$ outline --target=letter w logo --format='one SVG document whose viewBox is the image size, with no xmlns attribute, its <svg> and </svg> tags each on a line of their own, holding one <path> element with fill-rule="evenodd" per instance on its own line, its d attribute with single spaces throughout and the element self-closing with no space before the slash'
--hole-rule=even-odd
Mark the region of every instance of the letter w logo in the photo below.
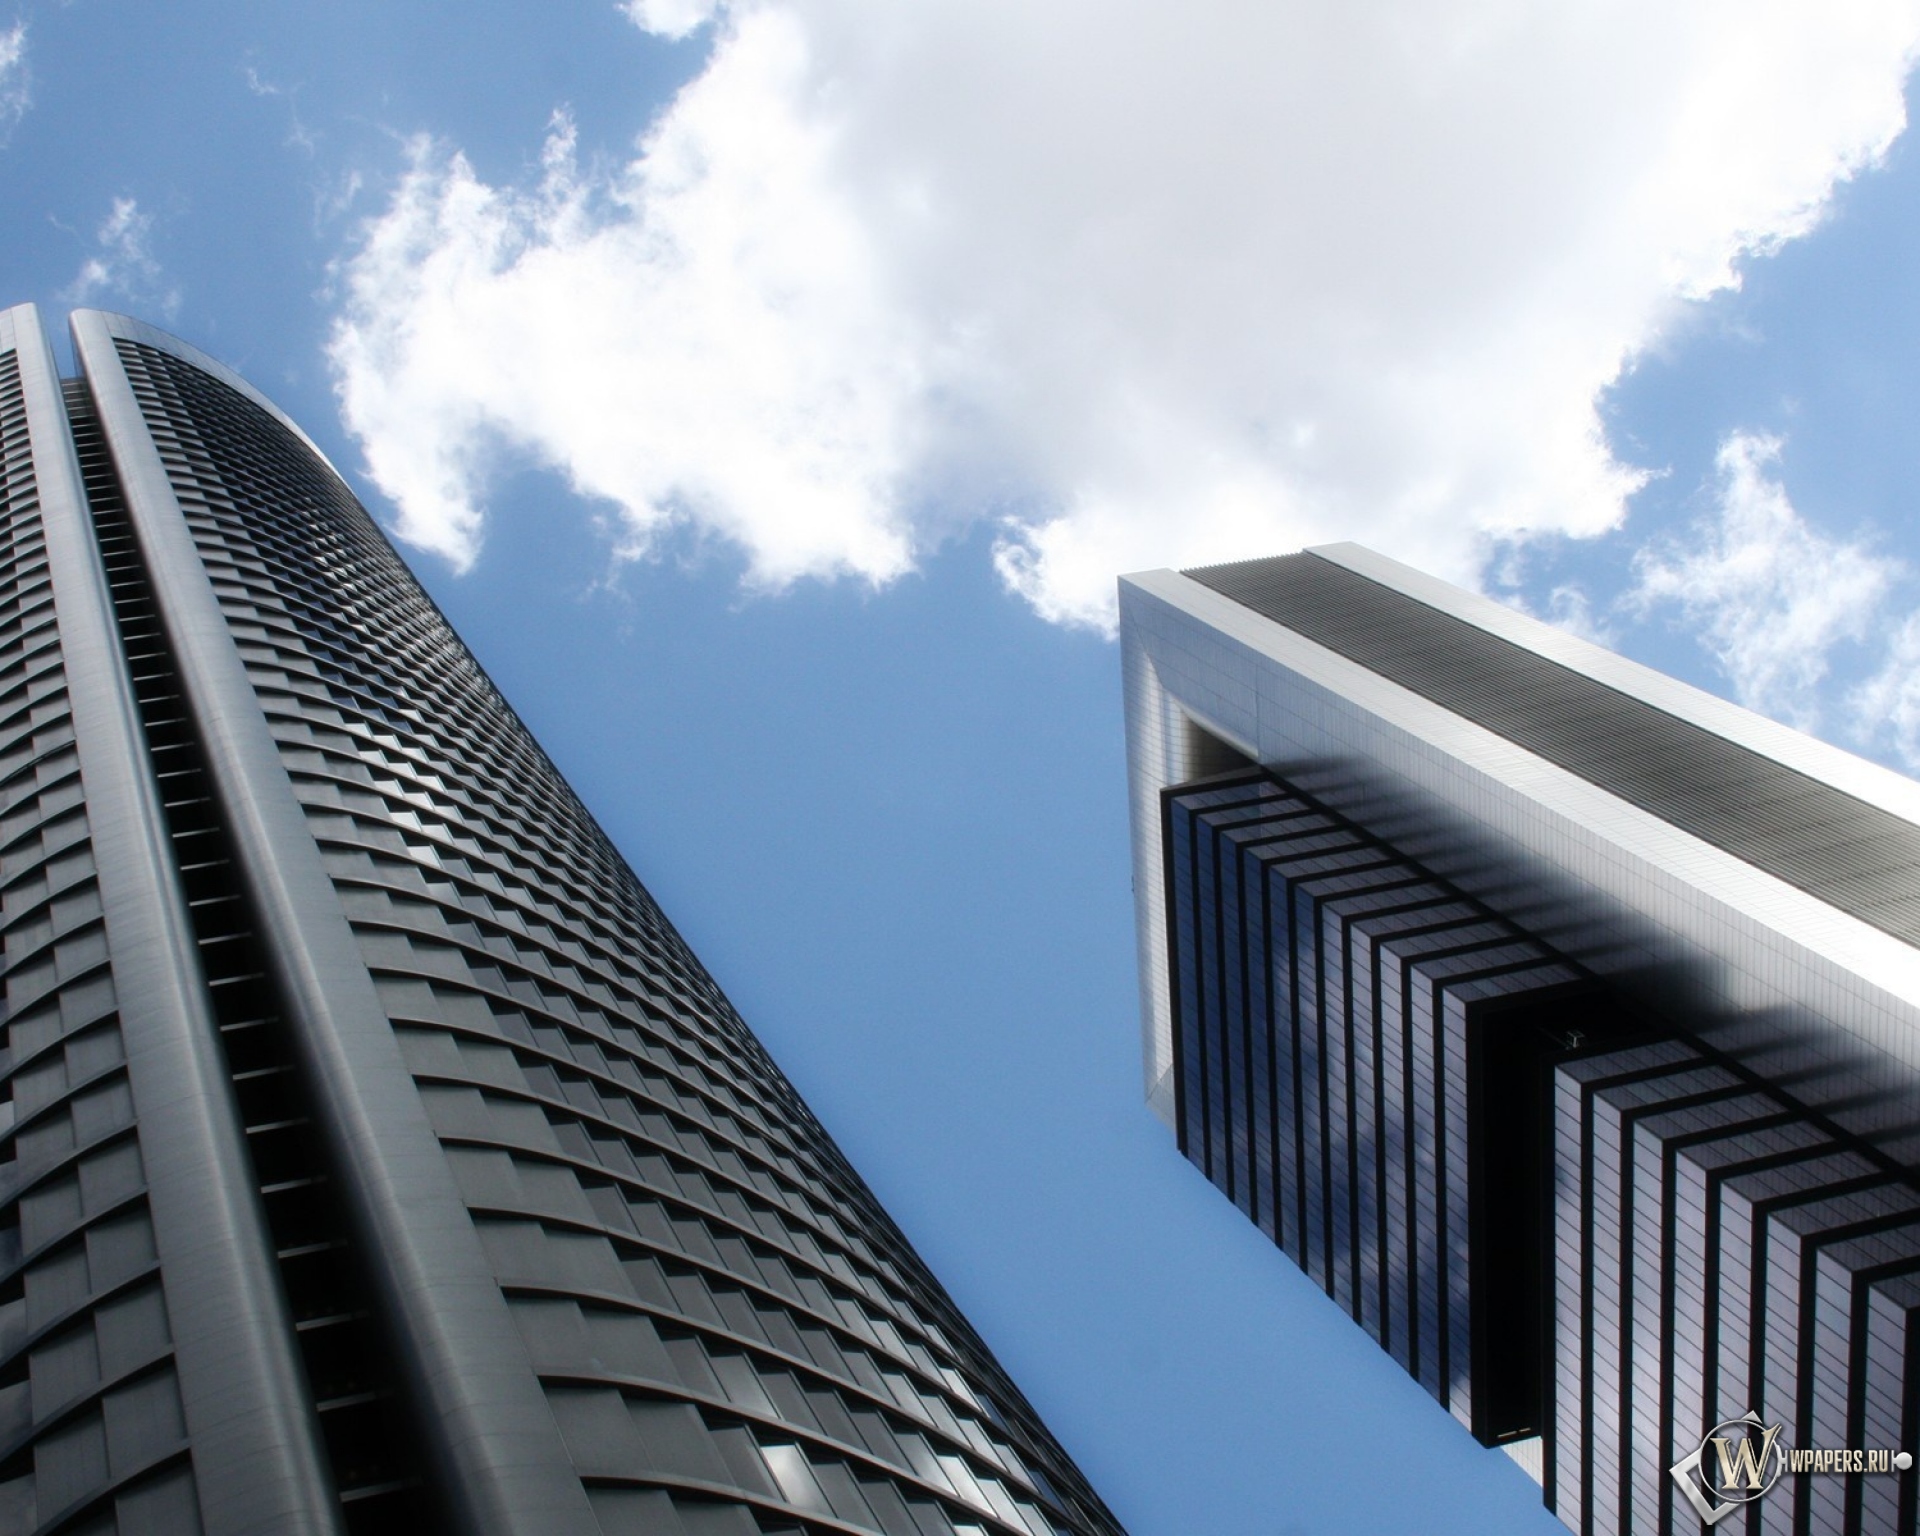
<svg viewBox="0 0 1920 1536">
<path fill-rule="evenodd" d="M 1751 1409 L 1746 1414 L 1713 1427 L 1695 1450 L 1670 1469 L 1670 1476 L 1705 1525 L 1711 1527 L 1768 1492 L 1782 1470 L 1782 1455 L 1777 1446 L 1781 1425 L 1767 1426 Z M 1720 1481 L 1715 1486 L 1706 1467 L 1708 1445 L 1713 1446 L 1718 1459 Z M 1740 1435 L 1721 1435 L 1718 1430 L 1750 1430 Z"/>
<path fill-rule="evenodd" d="M 1752 1493 L 1760 1493 L 1766 1485 L 1765 1471 L 1770 1462 L 1775 1440 L 1779 1435 L 1781 1426 L 1777 1424 L 1766 1429 L 1756 1452 L 1756 1441 L 1750 1434 L 1735 1441 L 1729 1437 L 1713 1437 L 1712 1442 L 1716 1449 L 1721 1474 L 1720 1488 L 1727 1491 L 1736 1491 L 1744 1479 L 1745 1487 Z"/>
</svg>

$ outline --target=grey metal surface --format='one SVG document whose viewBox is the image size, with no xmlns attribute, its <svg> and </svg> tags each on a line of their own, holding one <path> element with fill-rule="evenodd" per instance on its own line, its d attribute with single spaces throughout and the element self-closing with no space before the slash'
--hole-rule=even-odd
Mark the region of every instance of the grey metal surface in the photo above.
<svg viewBox="0 0 1920 1536">
<path fill-rule="evenodd" d="M 30 351 L 32 373 L 44 349 L 30 311 L 0 311 L 0 988 L 0 1382 L 0 1530 L 38 1533 L 85 1520 L 95 1529 L 195 1536 L 202 1528 L 140 1143 L 84 795 L 35 469 L 35 440 L 58 428 L 40 408 L 31 424 L 18 342 Z"/>
<path fill-rule="evenodd" d="M 1192 777 L 1192 732 L 1181 709 L 1161 682 L 1146 634 L 1140 626 L 1123 623 L 1120 636 L 1129 799 L 1144 1094 L 1155 1114 L 1171 1128 L 1176 1120 L 1172 1046 L 1173 1028 L 1170 1005 L 1160 790 Z"/>
<path fill-rule="evenodd" d="M 1909 943 L 1920 942 L 1920 825 L 1566 665 L 1310 552 L 1192 570 L 1182 573 L 1690 833 Z"/>
<path fill-rule="evenodd" d="M 48 342 L 31 308 L 16 313 L 15 326 L 54 599 L 135 1112 L 174 1349 L 204 1525 L 208 1534 L 330 1533 L 338 1530 L 319 1445 L 248 1164 L 130 686 Z"/>
<path fill-rule="evenodd" d="M 68 696 L 17 340 L 39 350 L 31 315 L 0 311 L 0 988 L 0 1368 L 0 1530 L 40 1533 L 85 1520 L 104 1530 L 146 1528 L 166 1536 L 197 1536 L 201 1523 L 133 1103 Z"/>
<path fill-rule="evenodd" d="M 311 836 L 114 342 L 123 335 L 155 346 L 170 339 L 123 318 L 79 310 L 72 319 L 76 352 L 94 395 L 201 740 L 207 753 L 250 899 L 265 932 L 277 982 L 295 1026 L 344 1195 L 393 1316 L 405 1370 L 447 1499 L 465 1532 L 538 1535 L 596 1531 L 596 1523 L 420 1102 Z"/>
</svg>

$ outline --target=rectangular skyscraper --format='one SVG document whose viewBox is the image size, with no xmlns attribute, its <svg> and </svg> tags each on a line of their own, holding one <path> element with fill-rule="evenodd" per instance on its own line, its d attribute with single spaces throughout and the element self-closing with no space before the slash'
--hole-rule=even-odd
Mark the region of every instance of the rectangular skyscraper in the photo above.
<svg viewBox="0 0 1920 1536">
<path fill-rule="evenodd" d="M 81 378 L 61 380 L 34 309 L 0 312 L 0 1461 L 0 1532 L 159 1536 L 450 1531 L 465 1536 L 720 1536 L 868 1531 L 909 1536 L 1090 1536 L 1119 1530 L 318 451 L 262 397 L 218 363 L 136 321 L 82 310 L 72 320 Z"/>
<path fill-rule="evenodd" d="M 1752 1409 L 1785 1449 L 1920 1450 L 1920 786 L 1368 551 L 1344 544 L 1269 560 L 1124 578 L 1121 603 L 1147 1094 L 1189 1158 L 1466 1427 L 1529 1467 L 1559 1518 L 1584 1536 L 1695 1531 L 1715 1511 L 1747 1531 L 1914 1532 L 1918 1473 L 1780 1473 L 1727 1486 L 1708 1438 Z"/>
</svg>

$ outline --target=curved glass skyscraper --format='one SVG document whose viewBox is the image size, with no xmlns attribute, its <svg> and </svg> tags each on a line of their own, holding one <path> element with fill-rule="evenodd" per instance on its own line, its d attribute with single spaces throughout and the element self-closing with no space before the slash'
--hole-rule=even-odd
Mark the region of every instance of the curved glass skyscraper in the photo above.
<svg viewBox="0 0 1920 1536">
<path fill-rule="evenodd" d="M 928 1536 L 1118 1532 L 1115 1524 L 321 455 L 293 424 L 226 368 L 139 322 L 83 310 L 71 322 L 81 378 L 61 381 L 34 309 L 0 313 L 0 929 L 6 998 L 0 1037 L 0 1531 L 146 1535 L 438 1531 L 525 1536 L 878 1532 Z"/>
</svg>

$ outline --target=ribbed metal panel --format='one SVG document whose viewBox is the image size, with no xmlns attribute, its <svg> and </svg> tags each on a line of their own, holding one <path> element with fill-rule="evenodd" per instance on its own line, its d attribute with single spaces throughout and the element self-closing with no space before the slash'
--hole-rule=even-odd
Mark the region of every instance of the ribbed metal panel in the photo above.
<svg viewBox="0 0 1920 1536">
<path fill-rule="evenodd" d="M 576 1479 L 567 1476 L 551 1416 L 527 1375 L 523 1353 L 423 1113 L 292 790 L 171 484 L 168 462 L 179 445 L 154 429 L 114 346 L 115 319 L 82 311 L 73 317 L 75 347 L 98 411 L 189 719 L 213 786 L 213 812 L 233 850 L 233 864 L 310 1101 L 332 1188 L 338 1191 L 392 1340 L 392 1350 L 453 1529 L 466 1532 L 561 1533 L 591 1529 L 591 1516 Z"/>
<path fill-rule="evenodd" d="M 118 1529 L 150 1508 L 155 1531 L 200 1531 L 178 1382 L 135 1119 L 51 590 L 18 355 L 10 345 L 0 356 L 0 834 L 0 973 L 7 1007 L 0 1064 L 0 1338 L 0 1529 L 50 1532 L 102 1515 Z"/>
<path fill-rule="evenodd" d="M 1698 1522 L 1669 1477 L 1653 1475 L 1698 1448 L 1702 1432 L 1751 1404 L 1795 1447 L 1902 1448 L 1920 1438 L 1920 1194 L 1911 1183 L 1781 1097 L 1679 1040 L 1569 1060 L 1556 1071 L 1554 1111 L 1562 1366 L 1557 1512 L 1575 1531 L 1652 1533 L 1690 1529 Z M 1753 1511 L 1762 1529 L 1855 1536 L 1915 1530 L 1918 1474 L 1786 1476 Z"/>
<path fill-rule="evenodd" d="M 237 1131 L 224 1177 L 259 1207 L 244 1236 L 184 1214 L 182 1222 L 250 1268 L 249 1304 L 271 1334 L 244 1340 L 234 1324 L 235 1299 L 209 1298 L 237 1356 L 283 1357 L 278 1380 L 258 1384 L 259 1400 L 232 1412 L 213 1440 L 242 1463 L 202 1479 L 204 1489 L 256 1522 L 277 1506 L 328 1531 L 343 1523 L 349 1536 L 390 1536 L 435 1520 L 435 1501 L 424 1494 L 420 1448 L 398 1403 L 391 1351 L 372 1314 L 364 1253 L 356 1253 L 313 1123 L 306 1085 L 217 804 L 215 791 L 86 385 L 71 379 L 65 389 L 101 566 L 113 607 L 112 631 L 132 695 L 127 746 L 157 785 L 155 862 L 165 864 L 180 931 L 174 947 L 186 951 L 195 983 L 195 1006 L 180 1009 L 204 1047 L 203 1071 L 225 1091 L 207 1093 L 199 1117 Z M 263 1484 L 274 1459 L 255 1443 L 255 1422 L 274 1415 L 296 1420 L 308 1444 L 302 1478 Z M 212 1182 L 196 1124 L 188 1119 L 166 1149 L 183 1179 L 203 1188 Z M 136 921 L 155 896 L 135 893 L 128 917 Z M 194 1267 L 205 1290 L 205 1261 Z"/>
<path fill-rule="evenodd" d="M 1667 1470 L 1697 1449 L 1705 1430 L 1753 1406 L 1796 1447 L 1904 1447 L 1920 1438 L 1920 1190 L 1911 1171 L 1666 1021 L 1645 1017 L 1536 939 L 1268 771 L 1253 769 L 1171 787 L 1162 793 L 1178 1129 L 1184 1153 L 1428 1390 L 1485 1439 L 1540 1434 L 1545 1500 L 1581 1536 L 1669 1536 L 1696 1523 Z M 1920 1473 L 1786 1478 L 1754 1512 L 1759 1530 L 1911 1534 L 1920 1510 Z M 1531 1158 L 1541 1175 L 1512 1177 Z"/>
<path fill-rule="evenodd" d="M 1309 553 L 1190 570 L 1183 574 L 1735 856 L 1908 943 L 1920 944 L 1920 828 L 1900 817 L 1527 649 Z"/>
<path fill-rule="evenodd" d="M 1594 990 L 1584 975 L 1541 944 L 1275 775 L 1256 769 L 1167 789 L 1162 797 L 1180 1144 L 1187 1156 L 1460 1421 L 1491 1441 L 1541 1432 L 1538 1172 L 1546 1143 L 1522 1124 L 1544 1085 L 1527 1072 L 1575 1032 L 1593 1028 Z M 1504 1078 L 1491 1077 L 1488 1063 L 1512 1058 L 1519 1065 Z M 1497 1353 L 1511 1337 L 1522 1346 L 1511 1361 Z M 1503 1244 L 1524 1231 L 1510 1262 Z"/>
<path fill-rule="evenodd" d="M 70 431 L 69 408 L 86 410 L 84 394 L 66 400 L 36 315 L 26 306 L 0 315 L 0 512 L 6 530 L 0 618 L 12 702 L 0 727 L 0 908 L 7 1010 L 0 1024 L 0 1518 L 0 1529 L 248 1536 L 324 1536 L 335 1529 L 293 1348 L 293 1330 L 279 1298 L 182 890 L 168 849 L 159 786 L 144 744 L 84 484 L 84 448 Z"/>
</svg>

